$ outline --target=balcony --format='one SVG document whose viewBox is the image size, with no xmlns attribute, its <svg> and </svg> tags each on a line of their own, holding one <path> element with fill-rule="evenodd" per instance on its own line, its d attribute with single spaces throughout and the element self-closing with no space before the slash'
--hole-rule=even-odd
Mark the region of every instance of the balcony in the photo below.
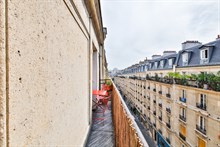
<svg viewBox="0 0 220 147">
<path fill-rule="evenodd" d="M 206 111 L 206 104 L 196 103 L 196 107 L 205 111 Z"/>
<path fill-rule="evenodd" d="M 179 115 L 179 119 L 185 122 L 186 122 L 186 117 L 182 115 Z"/>
<path fill-rule="evenodd" d="M 92 127 L 91 132 L 86 145 L 89 146 L 135 146 L 133 145 L 142 146 L 149 146 L 140 130 L 140 129 L 135 121 L 135 120 L 119 92 L 115 85 L 113 83 L 113 87 L 111 101 L 108 102 L 108 106 L 112 108 L 110 109 L 105 109 L 107 110 L 103 113 L 95 113 L 96 111 L 94 111 L 93 115 L 93 119 L 94 121 L 97 117 L 97 124 L 96 122 L 92 123 Z M 97 107 L 97 111 L 97 112 L 102 109 L 101 108 Z M 122 138 L 124 139 L 122 143 Z"/>
<path fill-rule="evenodd" d="M 186 137 L 180 133 L 179 132 L 179 137 L 183 140 L 185 141 L 186 139 Z"/>
<path fill-rule="evenodd" d="M 206 129 L 201 126 L 197 125 L 196 126 L 196 130 L 197 130 L 203 134 L 206 135 Z"/>
<path fill-rule="evenodd" d="M 156 88 L 154 88 L 153 91 L 156 92 Z"/>
<path fill-rule="evenodd" d="M 166 137 L 166 141 L 170 144 L 170 139 Z"/>
<path fill-rule="evenodd" d="M 160 103 L 158 104 L 161 109 L 162 107 L 162 103 Z"/>
<path fill-rule="evenodd" d="M 171 96 L 168 92 L 166 95 L 167 98 L 171 98 Z"/>
<path fill-rule="evenodd" d="M 170 108 L 166 108 L 166 111 L 171 114 L 171 109 Z"/>
<path fill-rule="evenodd" d="M 172 128 L 171 127 L 170 123 L 166 123 L 166 125 L 168 128 Z"/>
<path fill-rule="evenodd" d="M 179 101 L 180 101 L 184 103 L 186 103 L 186 98 L 182 97 L 179 97 Z"/>
<path fill-rule="evenodd" d="M 162 91 L 157 92 L 160 94 L 162 94 Z"/>
<path fill-rule="evenodd" d="M 203 82 L 205 81 L 199 81 L 188 79 L 172 78 L 164 78 L 148 77 L 145 79 L 155 81 L 168 84 L 178 84 L 180 85 L 193 87 L 200 88 L 204 89 L 204 85 Z M 215 85 L 219 85 L 220 83 L 219 81 L 214 81 L 210 84 L 208 84 L 209 89 L 212 90 L 216 91 L 220 91 L 220 89 Z M 175 83 L 174 82 L 175 80 Z"/>
</svg>

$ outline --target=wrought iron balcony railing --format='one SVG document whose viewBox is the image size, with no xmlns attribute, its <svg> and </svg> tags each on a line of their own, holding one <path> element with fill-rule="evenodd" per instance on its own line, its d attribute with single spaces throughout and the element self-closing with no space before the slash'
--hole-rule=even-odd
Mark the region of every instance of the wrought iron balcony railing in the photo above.
<svg viewBox="0 0 220 147">
<path fill-rule="evenodd" d="M 182 97 L 179 97 L 179 100 L 184 103 L 186 103 L 186 98 Z"/>
<path fill-rule="evenodd" d="M 198 103 L 196 103 L 196 107 L 198 108 L 206 111 L 206 104 Z"/>
<path fill-rule="evenodd" d="M 182 121 L 186 122 L 186 117 L 182 115 L 179 115 L 179 117 Z"/>
<path fill-rule="evenodd" d="M 184 140 L 185 142 L 186 138 L 183 134 L 179 133 L 180 138 Z"/>
<path fill-rule="evenodd" d="M 171 109 L 170 108 L 166 108 L 166 111 L 169 113 L 171 113 Z"/>
<path fill-rule="evenodd" d="M 171 98 L 171 96 L 168 92 L 166 95 L 167 98 Z"/>
<path fill-rule="evenodd" d="M 196 126 L 196 130 L 197 130 L 203 134 L 206 135 L 206 129 L 204 127 L 197 125 Z"/>
<path fill-rule="evenodd" d="M 166 125 L 168 128 L 172 128 L 171 127 L 170 123 L 166 123 Z"/>
</svg>

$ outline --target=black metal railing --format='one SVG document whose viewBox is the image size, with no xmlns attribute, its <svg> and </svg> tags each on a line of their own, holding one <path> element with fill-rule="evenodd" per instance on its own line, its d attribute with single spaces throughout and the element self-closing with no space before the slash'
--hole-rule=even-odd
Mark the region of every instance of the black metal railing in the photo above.
<svg viewBox="0 0 220 147">
<path fill-rule="evenodd" d="M 200 88 L 204 89 L 204 81 L 201 81 L 189 79 L 185 79 L 169 78 L 153 77 L 146 77 L 147 80 L 150 80 L 164 83 L 169 84 L 174 84 L 174 81 L 176 85 L 177 84 L 187 86 L 193 87 Z M 215 81 L 208 83 L 206 83 L 209 89 L 216 91 L 220 91 L 220 83 L 219 81 L 213 82 Z"/>
<path fill-rule="evenodd" d="M 166 111 L 169 113 L 171 113 L 171 109 L 170 108 L 166 108 Z"/>
<path fill-rule="evenodd" d="M 186 98 L 182 97 L 179 97 L 179 100 L 184 103 L 186 103 Z"/>
<path fill-rule="evenodd" d="M 196 107 L 198 108 L 206 111 L 206 104 L 198 103 L 196 103 Z"/>
<path fill-rule="evenodd" d="M 186 122 L 186 117 L 182 115 L 179 115 L 179 117 L 182 121 Z"/>
<path fill-rule="evenodd" d="M 168 92 L 166 95 L 167 98 L 170 98 L 171 96 Z"/>
<path fill-rule="evenodd" d="M 204 127 L 197 125 L 196 124 L 196 129 L 205 135 L 206 135 L 206 129 Z"/>
<path fill-rule="evenodd" d="M 166 126 L 169 128 L 171 128 L 170 122 L 169 124 L 167 121 Z"/>
<path fill-rule="evenodd" d="M 183 134 L 179 133 L 180 138 L 184 140 L 185 142 L 186 138 Z"/>
</svg>

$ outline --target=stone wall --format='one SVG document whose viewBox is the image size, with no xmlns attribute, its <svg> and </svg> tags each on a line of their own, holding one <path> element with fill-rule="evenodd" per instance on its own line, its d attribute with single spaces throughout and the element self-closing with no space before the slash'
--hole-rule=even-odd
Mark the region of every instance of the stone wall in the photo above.
<svg viewBox="0 0 220 147">
<path fill-rule="evenodd" d="M 0 49 L 1 53 L 0 58 L 0 74 L 1 124 L 2 130 L 1 132 L 2 146 L 8 145 L 11 146 L 36 146 L 40 145 L 53 146 L 83 146 L 90 127 L 91 117 L 91 74 L 91 56 L 92 52 L 90 47 L 91 41 L 99 52 L 99 46 L 92 24 L 89 23 L 89 17 L 83 1 L 61 0 L 28 0 L 16 1 L 0 0 L 0 5 L 2 13 L 0 13 L 0 42 Z M 8 83 L 9 89 L 5 90 Z M 5 46 L 4 40 L 8 40 Z M 92 41 L 89 40 L 89 34 Z M 9 59 L 6 60 L 7 54 Z M 7 31 L 8 35 L 4 35 Z M 75 9 L 72 4 L 75 4 Z"/>
</svg>

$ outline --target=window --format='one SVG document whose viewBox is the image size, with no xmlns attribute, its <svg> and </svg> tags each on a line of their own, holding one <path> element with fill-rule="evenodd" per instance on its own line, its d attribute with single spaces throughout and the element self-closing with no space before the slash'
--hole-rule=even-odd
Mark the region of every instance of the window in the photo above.
<svg viewBox="0 0 220 147">
<path fill-rule="evenodd" d="M 155 62 L 155 68 L 159 67 L 158 66 L 158 62 Z"/>
<path fill-rule="evenodd" d="M 200 55 L 201 59 L 208 59 L 208 49 L 204 49 L 200 51 Z"/>
<path fill-rule="evenodd" d="M 205 105 L 206 103 L 206 95 L 204 94 L 200 94 L 200 103 L 201 105 Z"/>
<path fill-rule="evenodd" d="M 163 117 L 162 116 L 162 111 L 160 109 L 159 114 L 159 116 Z"/>
<path fill-rule="evenodd" d="M 169 59 L 168 61 L 169 65 L 169 67 L 172 67 L 173 61 L 173 59 Z"/>
<path fill-rule="evenodd" d="M 185 98 L 186 97 L 186 93 L 185 90 L 182 90 L 182 97 Z"/>
<path fill-rule="evenodd" d="M 181 108 L 181 116 L 184 116 L 185 118 L 186 112 L 185 108 Z"/>
<path fill-rule="evenodd" d="M 188 53 L 184 53 L 183 55 L 182 53 L 182 59 L 183 65 L 187 65 L 188 63 Z"/>
<path fill-rule="evenodd" d="M 161 60 L 160 63 L 160 67 L 163 68 L 164 66 L 164 60 Z"/>
<path fill-rule="evenodd" d="M 205 118 L 202 116 L 200 116 L 199 119 L 199 124 L 200 128 L 204 129 L 205 127 Z"/>
</svg>

